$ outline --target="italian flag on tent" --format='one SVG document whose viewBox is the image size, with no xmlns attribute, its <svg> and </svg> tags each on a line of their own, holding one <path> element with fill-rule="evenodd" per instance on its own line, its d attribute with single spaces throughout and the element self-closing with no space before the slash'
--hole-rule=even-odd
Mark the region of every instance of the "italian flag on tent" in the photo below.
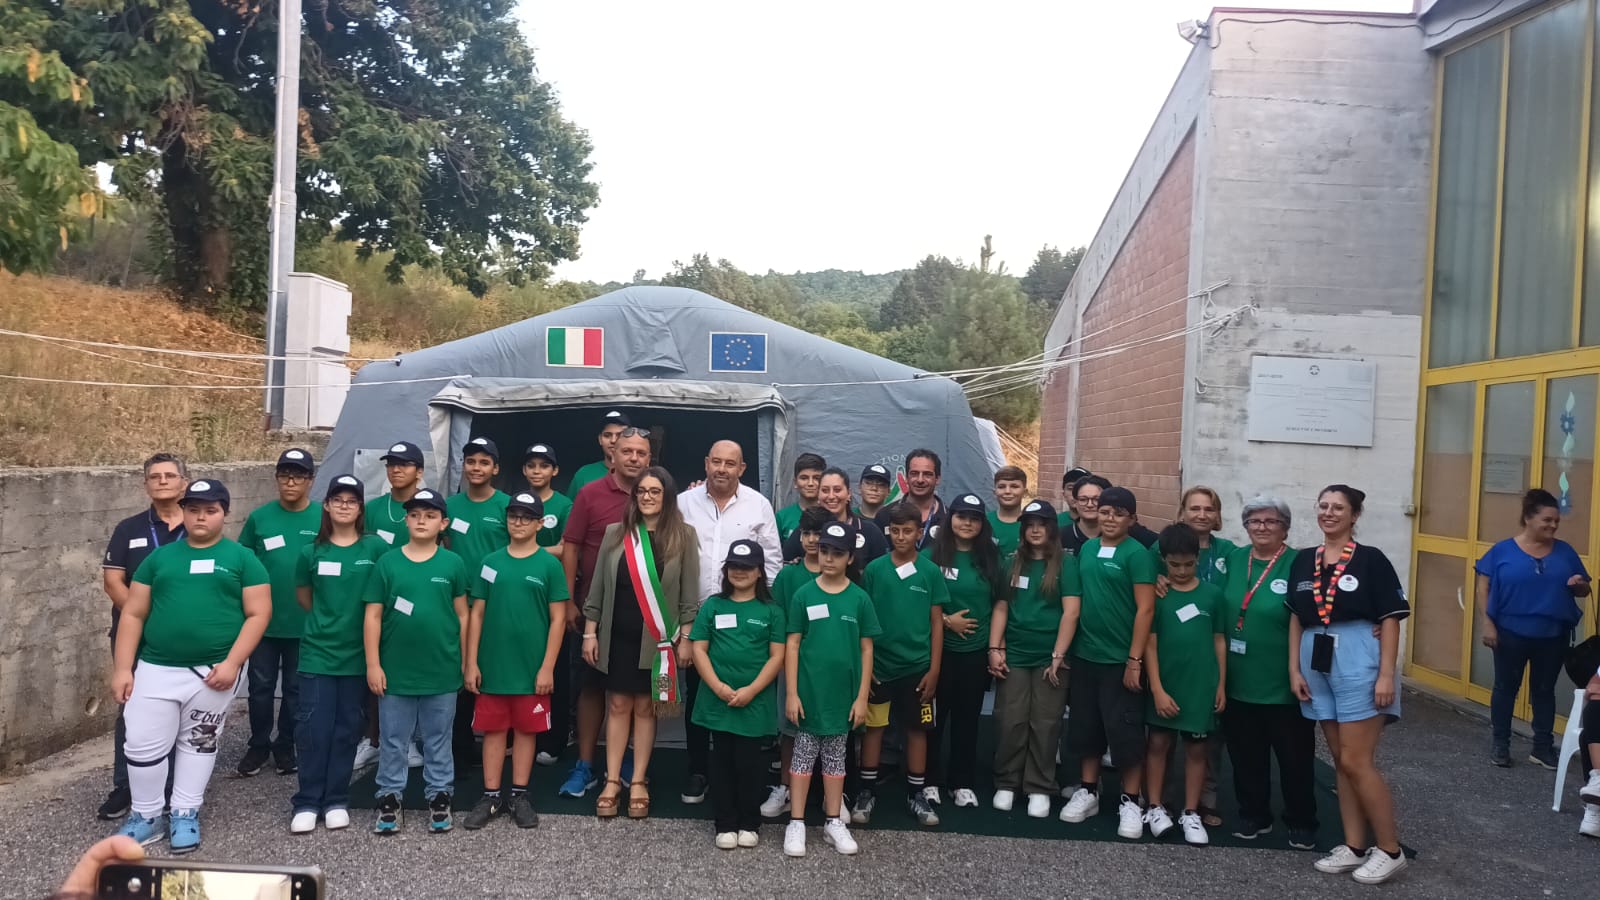
<svg viewBox="0 0 1600 900">
<path fill-rule="evenodd" d="M 547 365 L 554 367 L 569 367 L 602 368 L 604 364 L 603 328 L 595 327 L 561 327 L 551 326 L 546 329 Z"/>
<path fill-rule="evenodd" d="M 904 498 L 908 492 L 908 484 L 904 467 L 897 467 L 890 493 L 884 502 L 885 507 Z"/>
</svg>

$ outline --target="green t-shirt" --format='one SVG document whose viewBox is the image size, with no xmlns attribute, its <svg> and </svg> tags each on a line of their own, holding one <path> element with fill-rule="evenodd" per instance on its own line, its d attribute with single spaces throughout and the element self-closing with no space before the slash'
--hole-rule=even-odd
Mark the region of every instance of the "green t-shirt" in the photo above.
<svg viewBox="0 0 1600 900">
<path fill-rule="evenodd" d="M 705 600 L 691 628 L 690 640 L 708 642 L 707 653 L 713 669 L 722 681 L 736 689 L 753 683 L 769 660 L 773 644 L 784 645 L 787 634 L 783 607 L 775 602 L 736 601 L 720 595 Z M 692 722 L 705 728 L 748 737 L 767 737 L 777 732 L 776 680 L 743 707 L 732 708 L 714 694 L 704 681 L 699 685 Z"/>
<path fill-rule="evenodd" d="M 585 486 L 606 476 L 611 471 L 604 460 L 599 460 L 585 465 L 577 470 L 570 481 L 566 494 L 569 499 L 575 500 L 580 490 Z"/>
<path fill-rule="evenodd" d="M 312 588 L 312 607 L 307 615 L 300 646 L 299 671 L 306 674 L 330 676 L 362 676 L 366 671 L 363 637 L 366 588 L 378 562 L 391 548 L 375 535 L 365 535 L 353 545 L 343 547 L 327 542 L 308 544 L 296 555 L 295 586 Z"/>
<path fill-rule="evenodd" d="M 1069 554 L 1062 555 L 1057 589 L 1048 596 L 1042 592 L 1046 563 L 1042 560 L 1028 561 L 1013 582 L 1005 632 L 1006 662 L 1010 668 L 1043 668 L 1050 664 L 1063 612 L 1062 597 L 1080 595 L 1081 589 L 1077 559 Z M 1005 568 L 1009 573 L 1011 565 L 1008 560 Z"/>
<path fill-rule="evenodd" d="M 1105 664 L 1123 664 L 1130 654 L 1136 608 L 1134 584 L 1154 584 L 1156 578 L 1155 561 L 1146 548 L 1130 537 L 1126 537 L 1114 547 L 1103 547 L 1099 537 L 1087 540 L 1077 555 L 1082 586 L 1080 619 L 1071 649 L 1072 655 L 1090 662 Z"/>
<path fill-rule="evenodd" d="M 815 736 L 846 734 L 850 732 L 849 711 L 859 693 L 862 677 L 861 638 L 878 638 L 881 630 L 870 595 L 853 583 L 837 594 L 829 594 L 813 581 L 796 589 L 786 612 L 786 629 L 789 634 L 799 634 L 797 686 L 804 716 L 798 724 L 799 729 Z"/>
<path fill-rule="evenodd" d="M 1268 560 L 1253 560 L 1250 546 L 1236 548 L 1227 560 L 1228 577 L 1223 587 L 1224 601 L 1222 612 L 1228 644 L 1226 691 L 1228 698 L 1254 704 L 1289 704 L 1297 702 L 1290 686 L 1288 671 L 1289 623 L 1293 614 L 1285 604 L 1290 587 L 1290 568 L 1297 553 L 1287 547 L 1263 579 Z M 1237 628 L 1245 595 L 1259 580 L 1261 584 L 1244 613 L 1242 630 Z"/>
<path fill-rule="evenodd" d="M 968 636 L 962 637 L 947 629 L 944 633 L 943 646 L 946 651 L 959 652 L 986 652 L 989 645 L 990 625 L 995 591 L 982 577 L 976 566 L 971 552 L 957 550 L 952 558 L 952 565 L 943 571 L 948 598 L 944 606 L 945 614 L 950 615 L 964 611 L 966 616 L 977 621 L 977 628 Z M 928 547 L 921 552 L 931 562 L 932 548 Z"/>
<path fill-rule="evenodd" d="M 155 665 L 177 667 L 211 666 L 225 660 L 246 621 L 242 602 L 243 588 L 270 583 L 268 573 L 256 556 L 235 541 L 224 538 L 210 546 L 197 550 L 185 539 L 158 548 L 137 568 L 132 580 L 150 587 L 151 605 L 145 622 L 138 659 Z"/>
<path fill-rule="evenodd" d="M 989 511 L 987 515 L 993 531 L 995 543 L 998 548 L 1001 558 L 1012 556 L 1017 550 L 1020 544 L 1020 519 L 1009 523 L 1003 522 L 998 516 L 998 511 Z"/>
<path fill-rule="evenodd" d="M 770 587 L 775 602 L 787 611 L 794 592 L 802 585 L 814 582 L 819 574 L 810 571 L 802 561 L 783 565 Z"/>
<path fill-rule="evenodd" d="M 403 551 L 386 553 L 380 559 L 366 589 L 366 603 L 383 605 L 379 658 L 386 677 L 388 693 L 403 696 L 431 696 L 457 692 L 462 686 L 461 623 L 456 614 L 454 599 L 468 593 L 469 581 L 462 558 L 448 549 L 438 548 L 429 560 L 414 563 Z"/>
<path fill-rule="evenodd" d="M 322 509 L 313 503 L 297 513 L 284 508 L 279 501 L 270 501 L 249 514 L 237 541 L 257 556 L 269 574 L 274 610 L 265 637 L 300 639 L 307 616 L 295 599 L 295 573 L 301 550 L 315 539 L 320 527 Z"/>
<path fill-rule="evenodd" d="M 1057 513 L 1057 520 L 1058 528 L 1064 532 L 1069 530 L 1073 527 L 1074 520 L 1070 512 L 1063 511 Z"/>
<path fill-rule="evenodd" d="M 445 501 L 449 520 L 446 532 L 451 550 L 461 557 L 470 576 L 476 576 L 483 559 L 493 552 L 507 546 L 510 540 L 506 524 L 506 513 L 509 495 L 496 489 L 488 499 L 480 502 L 472 500 L 464 491 L 451 496 Z"/>
<path fill-rule="evenodd" d="M 477 656 L 482 693 L 502 695 L 534 695 L 537 673 L 544 664 L 551 622 L 550 604 L 564 603 L 569 597 L 561 561 L 543 549 L 521 558 L 513 556 L 507 547 L 486 555 L 471 578 L 470 602 L 485 604 Z"/>
<path fill-rule="evenodd" d="M 557 492 L 552 492 L 550 498 L 542 502 L 544 514 L 540 530 L 536 537 L 537 544 L 542 547 L 556 547 L 562 540 L 566 524 L 572 510 L 572 501 L 567 497 Z"/>
<path fill-rule="evenodd" d="M 1179 715 L 1171 720 L 1157 715 L 1152 693 L 1145 696 L 1146 724 L 1197 734 L 1210 733 L 1216 729 L 1215 694 L 1221 675 L 1216 661 L 1215 638 L 1226 630 L 1223 612 L 1224 603 L 1221 591 L 1213 585 L 1198 581 L 1188 592 L 1169 589 L 1166 596 L 1158 599 L 1151 631 L 1156 641 L 1159 674 L 1163 689 L 1179 707 Z"/>
<path fill-rule="evenodd" d="M 405 519 L 406 513 L 403 504 L 394 499 L 391 494 L 387 493 L 366 503 L 364 516 L 366 533 L 376 535 L 392 548 L 405 544 L 410 539 Z"/>
<path fill-rule="evenodd" d="M 1228 579 L 1229 558 L 1239 548 L 1230 541 L 1213 535 L 1209 545 L 1202 550 L 1198 558 L 1196 571 L 1198 580 L 1222 588 Z M 1159 575 L 1166 575 L 1166 567 L 1158 545 L 1150 545 L 1149 550 L 1155 560 L 1156 570 Z"/>
<path fill-rule="evenodd" d="M 775 515 L 776 523 L 778 529 L 780 542 L 785 541 L 798 529 L 803 508 L 797 503 L 785 507 L 777 511 Z"/>
<path fill-rule="evenodd" d="M 871 598 L 882 633 L 874 642 L 874 679 L 881 682 L 888 682 L 914 675 L 927 674 L 931 665 L 932 626 L 931 617 L 933 607 L 943 608 L 950 601 L 943 572 L 924 556 L 916 555 L 910 562 L 897 566 L 889 553 L 870 562 L 863 572 L 863 585 Z"/>
</svg>

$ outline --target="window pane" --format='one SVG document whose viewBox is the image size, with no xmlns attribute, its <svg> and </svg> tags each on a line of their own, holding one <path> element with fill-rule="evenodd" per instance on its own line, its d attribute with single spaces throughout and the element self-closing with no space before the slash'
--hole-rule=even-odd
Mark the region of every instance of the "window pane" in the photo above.
<svg viewBox="0 0 1600 900">
<path fill-rule="evenodd" d="M 1509 357 L 1554 351 L 1571 346 L 1576 244 L 1579 150 L 1583 83 L 1584 7 L 1575 2 L 1562 5 L 1511 29 L 1507 114 L 1504 201 L 1496 357 Z"/>
<path fill-rule="evenodd" d="M 1487 386 L 1483 430 L 1483 454 L 1480 475 L 1479 511 L 1476 539 L 1480 544 L 1488 545 L 1516 533 L 1520 526 L 1520 497 L 1528 488 L 1531 471 L 1535 408 L 1535 387 L 1532 381 Z"/>
<path fill-rule="evenodd" d="M 1466 562 L 1459 558 L 1423 552 L 1419 552 L 1417 560 L 1417 585 L 1413 602 L 1414 608 L 1410 626 L 1412 630 L 1412 659 L 1414 663 L 1453 677 L 1460 678 L 1462 657 L 1462 625 L 1466 595 Z"/>
<path fill-rule="evenodd" d="M 1445 61 L 1440 133 L 1434 265 L 1430 315 L 1429 366 L 1438 367 L 1481 361 L 1489 358 L 1489 328 L 1494 249 L 1495 206 L 1499 160 L 1499 124 L 1504 40 L 1492 38 L 1449 56 Z"/>
<path fill-rule="evenodd" d="M 1470 496 L 1461 487 L 1470 483 L 1473 451 L 1473 429 L 1477 384 L 1470 382 L 1434 386 L 1427 389 L 1419 518 L 1419 528 L 1423 533 L 1448 537 L 1466 538 Z"/>
<path fill-rule="evenodd" d="M 1591 505 L 1595 440 L 1596 385 L 1600 380 L 1595 374 L 1552 379 L 1547 386 L 1542 487 L 1557 496 L 1561 503 L 1563 517 L 1559 537 L 1576 547 L 1580 554 L 1587 553 L 1591 523 Z"/>
<path fill-rule="evenodd" d="M 1482 628 L 1485 618 L 1474 608 L 1472 613 L 1473 617 L 1473 625 L 1470 652 L 1470 682 L 1480 688 L 1492 689 L 1494 680 L 1493 651 L 1482 644 Z"/>
</svg>

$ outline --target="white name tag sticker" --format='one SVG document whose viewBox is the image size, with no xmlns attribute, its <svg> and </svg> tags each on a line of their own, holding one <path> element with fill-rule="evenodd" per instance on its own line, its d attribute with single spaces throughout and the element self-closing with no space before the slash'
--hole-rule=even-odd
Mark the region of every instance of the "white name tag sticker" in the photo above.
<svg viewBox="0 0 1600 900">
<path fill-rule="evenodd" d="M 830 614 L 829 607 L 825 604 L 808 605 L 806 611 L 809 620 L 813 621 L 828 618 Z"/>
<path fill-rule="evenodd" d="M 1200 609 L 1192 602 L 1180 608 L 1176 612 L 1176 616 L 1180 622 L 1188 622 L 1200 614 Z"/>
<path fill-rule="evenodd" d="M 215 560 L 211 559 L 191 560 L 189 574 L 210 574 L 215 572 Z"/>
<path fill-rule="evenodd" d="M 1030 578 L 1024 575 L 1019 575 L 1014 578 L 1013 585 L 1015 588 L 1022 589 L 1028 589 Z"/>
<path fill-rule="evenodd" d="M 1246 652 L 1246 641 L 1234 638 L 1229 640 L 1229 652 L 1233 654 L 1244 655 Z"/>
<path fill-rule="evenodd" d="M 481 568 L 480 577 L 489 584 L 494 584 L 497 576 L 496 570 L 486 565 Z"/>
<path fill-rule="evenodd" d="M 470 530 L 470 524 L 466 519 L 457 518 L 451 520 L 450 529 L 456 532 L 464 534 Z"/>
<path fill-rule="evenodd" d="M 960 571 L 959 568 L 949 567 L 942 570 L 944 576 L 946 580 L 958 580 Z"/>
<path fill-rule="evenodd" d="M 1114 557 L 1117 549 L 1115 546 L 1108 547 L 1106 546 L 1101 546 L 1098 550 L 1097 557 L 1102 559 Z"/>
<path fill-rule="evenodd" d="M 902 580 L 910 577 L 916 573 L 916 566 L 914 561 L 896 567 L 895 572 Z"/>
<path fill-rule="evenodd" d="M 395 540 L 395 534 L 389 531 L 378 529 L 375 534 L 387 543 L 392 545 Z"/>
<path fill-rule="evenodd" d="M 397 596 L 394 602 L 394 609 L 398 612 L 408 616 L 412 614 L 415 605 L 410 601 L 402 597 Z"/>
<path fill-rule="evenodd" d="M 714 622 L 716 629 L 727 629 L 737 627 L 738 621 L 737 614 L 729 613 L 724 614 L 716 614 Z"/>
<path fill-rule="evenodd" d="M 146 548 L 149 544 L 148 538 L 133 538 L 128 541 L 128 549 Z"/>
<path fill-rule="evenodd" d="M 262 543 L 263 547 L 266 551 L 270 551 L 283 548 L 286 543 L 285 538 L 280 535 L 275 535 L 264 538 Z"/>
<path fill-rule="evenodd" d="M 318 561 L 317 575 L 324 576 L 337 577 L 341 575 L 342 571 L 342 563 L 337 561 L 325 561 Z"/>
</svg>

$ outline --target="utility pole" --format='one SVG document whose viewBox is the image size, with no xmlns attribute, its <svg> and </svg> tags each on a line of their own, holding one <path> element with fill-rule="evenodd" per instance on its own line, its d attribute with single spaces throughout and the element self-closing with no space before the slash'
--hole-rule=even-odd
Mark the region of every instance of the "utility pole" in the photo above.
<svg viewBox="0 0 1600 900">
<path fill-rule="evenodd" d="M 268 431 L 282 426 L 284 408 L 286 312 L 288 277 L 294 266 L 297 210 L 297 165 L 299 130 L 299 81 L 302 10 L 302 0 L 279 0 L 276 109 L 274 141 L 274 178 L 269 215 L 269 291 L 266 320 L 267 363 L 265 385 L 264 422 Z"/>
</svg>

